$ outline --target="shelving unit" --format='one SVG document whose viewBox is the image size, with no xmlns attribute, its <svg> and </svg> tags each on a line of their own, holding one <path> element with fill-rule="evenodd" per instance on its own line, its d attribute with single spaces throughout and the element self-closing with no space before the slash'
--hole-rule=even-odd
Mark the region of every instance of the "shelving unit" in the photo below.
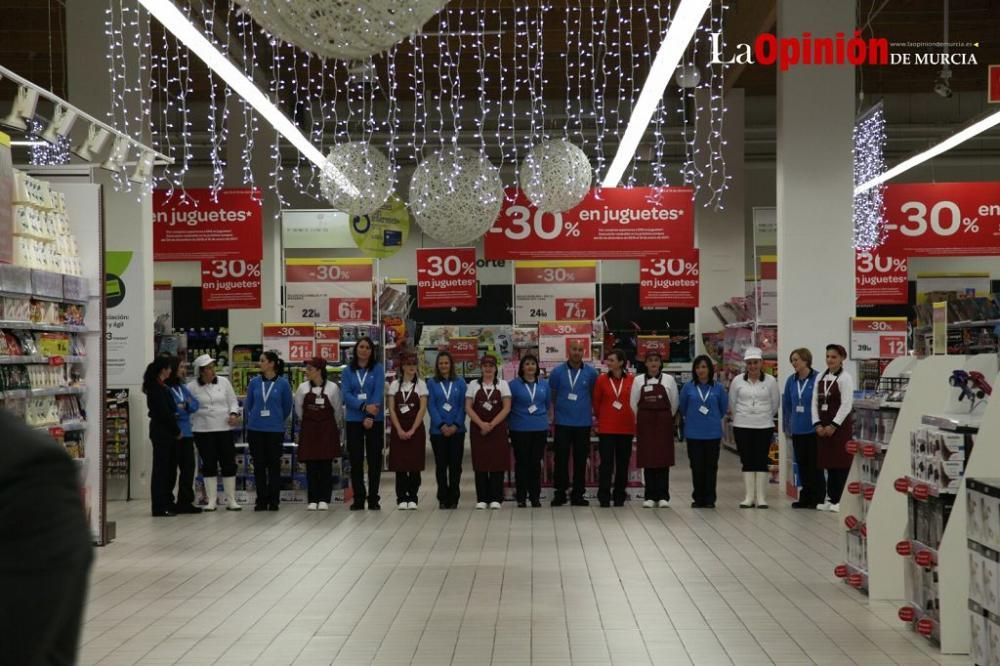
<svg viewBox="0 0 1000 666">
<path fill-rule="evenodd" d="M 106 476 L 108 480 L 125 486 L 124 493 L 124 500 L 131 500 L 130 468 L 131 464 L 130 439 L 130 414 L 128 389 L 114 389 L 106 391 L 104 418 L 105 422 L 104 433 Z"/>
<path fill-rule="evenodd" d="M 968 608 L 970 627 L 970 656 L 974 664 L 983 666 L 996 663 L 1000 658 L 1000 479 L 976 477 L 966 479 L 968 565 L 969 573 Z"/>
</svg>

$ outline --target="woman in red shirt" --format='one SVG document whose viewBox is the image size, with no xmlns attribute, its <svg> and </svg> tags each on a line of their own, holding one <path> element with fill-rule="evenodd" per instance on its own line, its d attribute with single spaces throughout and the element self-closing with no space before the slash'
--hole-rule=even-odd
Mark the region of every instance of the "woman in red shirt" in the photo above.
<svg viewBox="0 0 1000 666">
<path fill-rule="evenodd" d="M 600 455 L 598 499 L 601 507 L 610 507 L 612 499 L 615 506 L 623 506 L 628 497 L 626 489 L 635 425 L 635 419 L 630 403 L 630 396 L 634 377 L 625 372 L 626 355 L 621 349 L 610 351 L 606 360 L 609 370 L 598 378 L 595 385 L 592 401 L 594 412 L 597 418 L 597 431 L 599 435 L 599 449 Z M 610 492 L 612 475 L 614 473 L 614 493 Z"/>
</svg>

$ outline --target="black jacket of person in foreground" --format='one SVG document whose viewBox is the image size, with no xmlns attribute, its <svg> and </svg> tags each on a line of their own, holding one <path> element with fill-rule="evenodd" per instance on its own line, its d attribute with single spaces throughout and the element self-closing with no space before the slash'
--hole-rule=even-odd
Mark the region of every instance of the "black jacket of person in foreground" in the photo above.
<svg viewBox="0 0 1000 666">
<path fill-rule="evenodd" d="M 82 503 L 77 465 L 60 444 L 44 433 L 33 430 L 9 413 L 0 409 L 0 664 L 24 666 L 47 665 L 68 665 L 76 663 L 89 574 L 93 558 L 92 540 Z"/>
</svg>

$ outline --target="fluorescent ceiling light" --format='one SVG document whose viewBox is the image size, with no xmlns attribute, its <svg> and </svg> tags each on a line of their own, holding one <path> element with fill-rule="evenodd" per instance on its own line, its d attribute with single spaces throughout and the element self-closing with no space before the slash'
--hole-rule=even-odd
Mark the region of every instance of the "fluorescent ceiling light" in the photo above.
<svg viewBox="0 0 1000 666">
<path fill-rule="evenodd" d="M 15 140 L 11 141 L 11 146 L 28 147 L 36 147 L 40 146 L 47 145 L 47 142 L 40 140 Z"/>
<path fill-rule="evenodd" d="M 653 115 L 664 94 L 666 88 L 683 56 L 712 0 L 682 0 L 676 11 L 660 46 L 621 140 L 615 157 L 603 181 L 603 187 L 614 187 L 619 184 L 641 141 Z"/>
<path fill-rule="evenodd" d="M 907 159 L 876 177 L 854 188 L 854 194 L 858 195 L 903 173 L 926 161 L 944 153 L 966 141 L 1000 124 L 1000 111 L 996 111 L 976 121 L 930 148 Z"/>
<path fill-rule="evenodd" d="M 354 197 L 360 193 L 339 170 L 330 165 L 320 150 L 314 146 L 295 124 L 281 112 L 253 82 L 248 78 L 196 28 L 170 0 L 139 0 L 142 6 L 227 84 L 269 122 L 273 128 L 293 145 L 307 159 L 323 170 L 328 170 L 333 178 L 343 185 L 345 190 Z"/>
</svg>

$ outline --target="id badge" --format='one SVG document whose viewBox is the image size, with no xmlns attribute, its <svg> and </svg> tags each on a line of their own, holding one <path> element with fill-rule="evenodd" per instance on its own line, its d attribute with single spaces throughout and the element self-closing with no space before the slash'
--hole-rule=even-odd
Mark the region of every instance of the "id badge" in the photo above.
<svg viewBox="0 0 1000 666">
<path fill-rule="evenodd" d="M 448 412 L 452 411 L 453 407 L 450 403 L 445 403 L 443 406 L 444 411 Z"/>
<path fill-rule="evenodd" d="M 612 407 L 616 410 L 620 410 L 623 408 L 623 404 L 619 401 L 618 402 L 617 400 L 612 403 Z"/>
<path fill-rule="evenodd" d="M 795 409 L 796 413 L 804 413 L 805 411 L 805 407 L 801 405 L 797 405 Z"/>
<path fill-rule="evenodd" d="M 269 417 L 270 415 L 270 410 L 266 409 L 262 409 L 259 413 L 260 417 L 265 418 Z"/>
<path fill-rule="evenodd" d="M 643 386 L 643 391 L 646 392 L 650 392 L 653 390 L 653 386 L 651 385 L 647 385 Z"/>
<path fill-rule="evenodd" d="M 578 397 L 576 393 L 569 393 L 567 398 L 571 401 L 577 401 Z"/>
<path fill-rule="evenodd" d="M 409 405 L 402 405 L 399 410 L 401 414 L 405 414 L 409 413 L 410 409 Z"/>
<path fill-rule="evenodd" d="M 365 393 L 359 393 L 357 396 L 358 399 L 363 401 L 367 399 L 367 394 Z"/>
<path fill-rule="evenodd" d="M 710 412 L 709 408 L 706 406 L 702 405 L 699 409 L 698 411 L 702 414 L 707 416 Z"/>
<path fill-rule="evenodd" d="M 533 414 L 537 412 L 538 410 L 538 406 L 533 404 L 529 406 L 528 411 L 529 414 Z"/>
<path fill-rule="evenodd" d="M 184 402 L 178 402 L 177 405 L 177 407 L 183 409 L 186 407 L 186 403 Z"/>
<path fill-rule="evenodd" d="M 325 402 L 324 396 L 320 395 L 321 396 L 316 396 L 315 401 L 315 403 L 319 405 L 323 405 Z"/>
<path fill-rule="evenodd" d="M 828 407 L 829 408 L 828 404 L 824 404 L 820 407 L 821 411 L 828 411 Z"/>
</svg>

